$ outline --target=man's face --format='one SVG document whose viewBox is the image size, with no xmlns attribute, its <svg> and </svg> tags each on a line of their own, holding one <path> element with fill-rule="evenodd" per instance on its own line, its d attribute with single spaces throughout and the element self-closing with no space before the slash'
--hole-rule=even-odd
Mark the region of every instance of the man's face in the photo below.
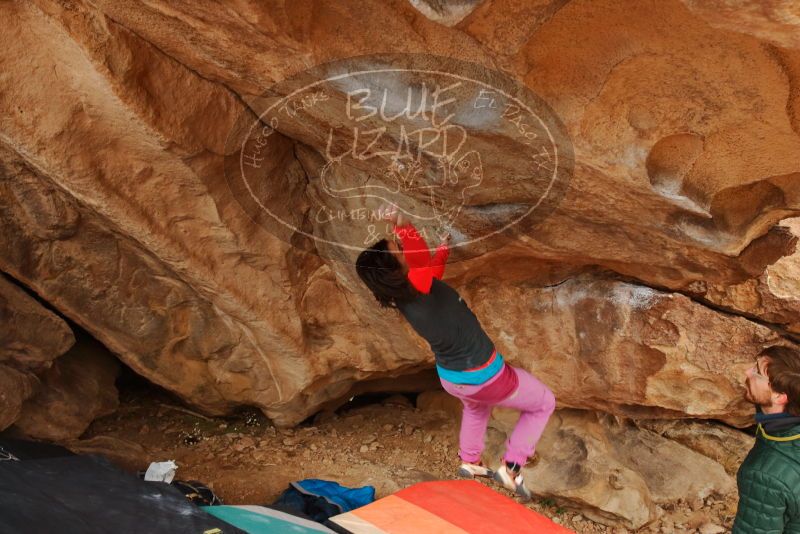
<svg viewBox="0 0 800 534">
<path fill-rule="evenodd" d="M 764 412 L 769 414 L 769 410 L 773 405 L 772 399 L 773 395 L 773 391 L 769 383 L 769 379 L 767 374 L 768 362 L 768 358 L 762 357 L 757 359 L 754 365 L 746 371 L 745 390 L 745 397 L 748 401 L 761 407 Z"/>
</svg>

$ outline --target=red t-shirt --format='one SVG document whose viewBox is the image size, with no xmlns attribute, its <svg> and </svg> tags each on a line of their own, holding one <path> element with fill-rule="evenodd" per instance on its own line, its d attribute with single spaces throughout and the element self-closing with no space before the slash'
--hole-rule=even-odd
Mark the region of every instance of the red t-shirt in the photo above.
<svg viewBox="0 0 800 534">
<path fill-rule="evenodd" d="M 423 238 L 411 223 L 407 223 L 402 226 L 395 226 L 394 231 L 401 240 L 404 256 L 409 268 L 408 279 L 417 290 L 425 294 L 429 294 L 433 278 L 442 279 L 446 262 L 449 255 L 449 248 L 445 242 L 439 245 L 432 256 L 427 244 Z"/>
</svg>

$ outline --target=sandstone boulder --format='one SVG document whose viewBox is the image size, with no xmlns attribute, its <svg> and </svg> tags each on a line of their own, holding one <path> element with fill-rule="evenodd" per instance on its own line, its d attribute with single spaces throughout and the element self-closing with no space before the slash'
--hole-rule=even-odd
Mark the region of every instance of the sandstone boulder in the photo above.
<svg viewBox="0 0 800 534">
<path fill-rule="evenodd" d="M 297 423 L 331 400 L 342 398 L 357 382 L 416 373 L 432 365 L 427 349 L 393 313 L 379 309 L 352 272 L 353 249 L 335 256 L 318 238 L 356 239 L 364 229 L 352 220 L 323 225 L 313 216 L 321 209 L 348 211 L 368 207 L 364 200 L 323 196 L 325 133 L 347 124 L 346 87 L 333 91 L 326 106 L 290 108 L 297 113 L 274 131 L 264 157 L 268 177 L 255 192 L 274 203 L 293 229 L 284 235 L 266 230 L 264 213 L 254 217 L 225 173 L 226 142 L 241 120 L 253 122 L 269 101 L 286 96 L 279 81 L 303 75 L 309 65 L 387 50 L 462 58 L 493 79 L 509 79 L 542 100 L 570 143 L 570 171 L 546 219 L 494 247 L 453 256 L 453 284 L 465 291 L 497 341 L 512 358 L 550 382 L 564 405 L 600 409 L 633 416 L 721 418 L 740 425 L 747 410 L 739 400 L 738 367 L 777 335 L 749 321 L 734 319 L 680 296 L 700 283 L 718 287 L 747 282 L 794 248 L 794 236 L 774 226 L 799 210 L 797 113 L 793 91 L 797 50 L 767 48 L 755 37 L 716 28 L 681 2 L 521 2 L 510 0 L 484 2 L 452 27 L 431 20 L 405 0 L 372 0 L 365 4 L 247 3 L 228 10 L 211 1 L 176 4 L 39 0 L 3 3 L 0 9 L 11 24 L 2 37 L 0 96 L 0 210 L 0 268 L 20 280 L 106 345 L 135 371 L 206 412 L 219 415 L 241 405 L 257 406 L 281 426 Z M 505 174 L 489 171 L 452 225 L 463 237 L 498 225 L 498 217 L 530 204 L 530 190 L 503 182 Z M 528 172 L 519 166 L 519 142 L 471 118 L 475 144 L 495 163 L 486 170 Z M 386 186 L 385 161 L 379 157 L 341 168 L 340 179 L 362 171 Z M 573 277 L 596 271 L 627 276 L 628 285 Z M 492 299 L 479 292 L 479 272 L 492 274 Z M 414 206 L 424 204 L 421 194 L 406 192 L 396 199 Z M 405 74 L 396 80 L 401 89 L 419 80 Z M 564 288 L 545 286 L 543 271 Z M 515 266 L 505 270 L 495 261 L 506 258 Z M 587 396 L 577 395 L 575 383 L 586 386 Z"/>
<path fill-rule="evenodd" d="M 543 497 L 553 497 L 568 505 L 579 508 L 583 514 L 601 523 L 624 526 L 635 530 L 656 519 L 655 505 L 683 499 L 689 500 L 728 493 L 735 490 L 735 482 L 718 463 L 675 442 L 604 415 L 573 410 L 558 410 L 551 419 L 537 448 L 537 460 L 524 471 L 532 492 Z M 497 408 L 490 423 L 494 431 L 490 432 L 485 456 L 493 462 L 501 455 L 505 438 L 516 420 L 516 414 Z"/>
<path fill-rule="evenodd" d="M 694 13 L 704 18 L 710 25 L 730 31 L 746 33 L 782 47 L 800 49 L 800 6 L 792 0 L 769 0 L 751 1 L 729 0 L 683 0 L 685 5 Z"/>
<path fill-rule="evenodd" d="M 800 251 L 796 251 L 792 254 L 784 257 L 771 265 L 759 277 L 734 285 L 697 285 L 697 295 L 716 305 L 739 314 L 755 317 L 781 327 L 793 334 L 800 334 Z M 795 237 L 800 236 L 800 219 L 795 218 L 784 221 L 780 224 L 789 228 Z"/>
<path fill-rule="evenodd" d="M 0 363 L 25 371 L 37 372 L 49 368 L 53 361 L 68 350 L 75 342 L 74 335 L 68 325 L 59 317 L 45 308 L 18 286 L 0 273 L 0 321 L 3 325 L 0 335 Z"/>
<path fill-rule="evenodd" d="M 18 419 L 24 402 L 32 396 L 38 390 L 40 383 L 36 376 L 31 373 L 23 372 L 6 365 L 0 364 L 0 429 L 4 429 L 8 427 Z"/>
<path fill-rule="evenodd" d="M 5 429 L 18 419 L 23 405 L 38 389 L 40 384 L 37 374 L 45 372 L 52 365 L 54 360 L 66 352 L 75 341 L 72 331 L 63 320 L 40 304 L 23 290 L 0 273 L 0 348 L 0 430 Z"/>
<path fill-rule="evenodd" d="M 114 412 L 119 404 L 115 382 L 119 369 L 119 361 L 104 347 L 92 339 L 81 339 L 49 369 L 40 375 L 41 387 L 38 392 L 26 401 L 14 426 L 25 435 L 31 438 L 58 442 L 79 437 L 94 419 Z"/>
<path fill-rule="evenodd" d="M 551 287 L 530 289 L 524 285 L 498 284 L 486 275 L 467 283 L 462 293 L 496 343 L 497 348 L 511 364 L 525 368 L 544 381 L 554 392 L 559 406 L 600 409 L 634 418 L 714 418 L 742 427 L 751 424 L 753 407 L 743 400 L 744 371 L 763 347 L 782 339 L 772 330 L 743 318 L 723 315 L 684 296 L 593 275 L 584 275 L 568 279 Z"/>
<path fill-rule="evenodd" d="M 716 423 L 673 420 L 644 420 L 636 422 L 639 427 L 652 431 L 659 435 L 679 443 L 692 450 L 710 458 L 723 466 L 729 475 L 735 476 L 742 462 L 754 443 L 754 437 L 743 432 Z"/>
</svg>

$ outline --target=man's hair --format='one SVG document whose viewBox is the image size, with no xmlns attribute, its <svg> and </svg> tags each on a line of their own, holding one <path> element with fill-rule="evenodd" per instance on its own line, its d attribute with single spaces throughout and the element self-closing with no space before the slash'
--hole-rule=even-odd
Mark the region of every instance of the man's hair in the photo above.
<svg viewBox="0 0 800 534">
<path fill-rule="evenodd" d="M 767 348 L 761 352 L 759 356 L 767 358 L 766 373 L 773 391 L 787 395 L 786 411 L 793 415 L 800 416 L 800 352 L 789 347 L 776 345 Z"/>
<path fill-rule="evenodd" d="M 387 239 L 382 239 L 360 253 L 356 262 L 356 270 L 359 276 L 371 291 L 382 307 L 390 307 L 395 308 L 400 304 L 410 301 L 417 297 L 419 293 L 410 283 L 404 272 L 401 264 L 393 252 L 388 249 L 388 243 Z"/>
</svg>

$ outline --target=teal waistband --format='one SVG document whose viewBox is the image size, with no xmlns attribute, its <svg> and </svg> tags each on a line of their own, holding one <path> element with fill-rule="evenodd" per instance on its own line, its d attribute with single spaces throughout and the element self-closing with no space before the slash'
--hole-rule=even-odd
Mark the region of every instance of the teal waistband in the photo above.
<svg viewBox="0 0 800 534">
<path fill-rule="evenodd" d="M 446 369 L 436 364 L 437 372 L 440 378 L 455 384 L 468 385 L 476 385 L 484 383 L 496 375 L 502 369 L 504 362 L 501 354 L 497 351 L 496 356 L 490 365 L 481 369 L 470 371 L 458 371 Z"/>
</svg>

